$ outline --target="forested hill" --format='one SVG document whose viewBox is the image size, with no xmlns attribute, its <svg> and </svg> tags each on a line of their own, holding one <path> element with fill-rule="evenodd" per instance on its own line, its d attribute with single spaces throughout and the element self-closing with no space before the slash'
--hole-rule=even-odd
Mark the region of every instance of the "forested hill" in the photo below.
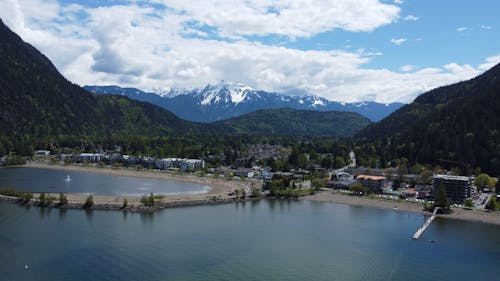
<svg viewBox="0 0 500 281">
<path fill-rule="evenodd" d="M 96 137 L 110 137 L 118 135 L 164 135 L 178 132 L 187 133 L 197 131 L 203 126 L 179 119 L 173 114 L 161 108 L 145 103 L 130 100 L 126 98 L 115 96 L 98 96 L 87 92 L 78 86 L 71 83 L 65 79 L 45 56 L 14 33 L 0 21 L 0 131 L 2 132 L 3 144 L 8 146 L 39 142 L 50 143 L 62 138 L 86 139 Z"/>
<path fill-rule="evenodd" d="M 485 73 L 471 80 L 435 89 L 418 97 L 414 102 L 401 108 L 380 122 L 372 124 L 359 133 L 358 137 L 366 137 L 368 141 L 375 143 L 383 161 L 401 157 L 405 157 L 414 162 L 427 163 L 433 163 L 448 166 L 456 166 L 469 171 L 473 168 L 480 167 L 485 171 L 496 174 L 500 174 L 500 65 L 497 65 Z"/>
<path fill-rule="evenodd" d="M 268 109 L 257 111 L 227 120 L 216 122 L 212 124 L 230 130 L 235 133 L 249 133 L 267 135 L 291 135 L 314 136 L 324 136 L 343 137 L 352 136 L 370 123 L 369 119 L 356 113 L 335 111 L 322 112 L 305 110 L 285 109 Z"/>
</svg>

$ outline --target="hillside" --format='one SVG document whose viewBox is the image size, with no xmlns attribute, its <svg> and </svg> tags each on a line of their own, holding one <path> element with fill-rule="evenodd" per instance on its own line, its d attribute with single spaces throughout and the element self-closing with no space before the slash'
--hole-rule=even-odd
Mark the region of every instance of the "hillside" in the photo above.
<svg viewBox="0 0 500 281">
<path fill-rule="evenodd" d="M 268 109 L 254 112 L 230 119 L 213 123 L 215 126 L 226 127 L 234 133 L 247 133 L 267 135 L 292 135 L 315 136 L 347 137 L 353 135 L 370 123 L 369 119 L 356 113 L 332 111 L 324 112 L 289 109 Z"/>
<path fill-rule="evenodd" d="M 173 114 L 163 109 L 148 103 L 133 101 L 127 98 L 115 96 L 100 96 L 91 94 L 66 80 L 46 57 L 11 31 L 0 20 L 0 129 L 2 133 L 3 146 L 10 146 L 25 143 L 33 143 L 40 142 L 49 143 L 65 138 L 71 138 L 75 139 L 101 137 L 111 137 L 119 135 L 165 135 L 180 132 L 187 133 L 200 130 L 201 126 L 180 119 Z"/>
<path fill-rule="evenodd" d="M 372 124 L 357 135 L 376 143 L 383 161 L 387 161 L 394 158 L 405 157 L 414 162 L 439 164 L 445 166 L 457 166 L 470 172 L 474 167 L 480 167 L 485 171 L 500 175 L 500 115 L 500 65 L 496 65 L 492 69 L 473 79 L 448 86 L 438 88 L 420 96 L 412 103 L 401 108 L 380 122 Z"/>
</svg>

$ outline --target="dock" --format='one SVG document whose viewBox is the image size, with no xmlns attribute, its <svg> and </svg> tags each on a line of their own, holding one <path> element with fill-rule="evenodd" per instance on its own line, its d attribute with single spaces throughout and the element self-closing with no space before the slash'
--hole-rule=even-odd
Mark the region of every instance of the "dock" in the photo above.
<svg viewBox="0 0 500 281">
<path fill-rule="evenodd" d="M 420 237 L 435 218 L 438 210 L 442 208 L 438 207 L 436 207 L 433 212 L 432 216 L 428 218 L 426 222 L 416 231 L 412 238 L 416 240 L 420 238 Z"/>
</svg>

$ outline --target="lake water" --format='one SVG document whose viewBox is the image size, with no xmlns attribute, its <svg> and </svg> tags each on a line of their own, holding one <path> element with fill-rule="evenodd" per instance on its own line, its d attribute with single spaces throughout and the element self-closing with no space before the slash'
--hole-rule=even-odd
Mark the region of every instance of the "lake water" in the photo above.
<svg viewBox="0 0 500 281">
<path fill-rule="evenodd" d="M 262 201 L 253 202 L 168 209 L 151 214 L 125 213 L 114 211 L 94 211 L 29 208 L 0 202 L 0 280 L 199 280 L 381 280 L 430 280 L 500 280 L 500 226 L 441 219 L 437 218 L 419 240 L 412 240 L 411 236 L 424 221 L 424 215 L 386 210 L 304 201 Z"/>
<path fill-rule="evenodd" d="M 138 196 L 151 193 L 172 195 L 173 194 L 200 194 L 209 192 L 210 188 L 209 186 L 194 183 L 182 182 L 168 180 L 118 176 L 72 171 L 67 171 L 39 168 L 16 167 L 12 168 L 0 168 L 0 188 L 7 187 L 22 191 L 35 192 L 49 192 L 54 193 L 58 192 L 83 194 L 108 195 Z"/>
</svg>

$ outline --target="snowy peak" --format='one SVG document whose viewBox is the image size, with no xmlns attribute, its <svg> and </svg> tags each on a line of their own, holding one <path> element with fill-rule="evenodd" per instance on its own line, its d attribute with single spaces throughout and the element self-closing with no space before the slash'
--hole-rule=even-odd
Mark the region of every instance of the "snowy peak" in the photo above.
<svg viewBox="0 0 500 281">
<path fill-rule="evenodd" d="M 241 84 L 223 80 L 215 85 L 208 85 L 204 88 L 200 90 L 197 90 L 201 100 L 200 104 L 205 105 L 223 103 L 231 103 L 235 105 L 240 103 L 244 101 L 249 93 L 253 93 L 255 92 L 251 87 Z"/>
<path fill-rule="evenodd" d="M 190 92 L 189 90 L 182 88 L 153 88 L 148 91 L 148 92 L 153 93 L 165 98 L 172 98 L 176 96 L 186 94 Z"/>
<path fill-rule="evenodd" d="M 114 86 L 101 87 L 97 86 L 85 86 L 87 90 L 99 94 L 119 94 L 134 99 L 152 103 L 171 111 L 178 116 L 186 120 L 201 122 L 209 122 L 226 119 L 263 109 L 291 108 L 302 110 L 325 111 L 342 111 L 355 112 L 363 115 L 373 121 L 378 121 L 404 105 L 400 103 L 384 104 L 373 102 L 341 103 L 333 101 L 314 95 L 293 96 L 256 90 L 242 84 L 223 80 L 214 85 L 210 84 L 204 87 L 189 91 L 181 89 L 171 89 L 154 93 L 148 93 L 132 88 L 122 88 Z"/>
</svg>

